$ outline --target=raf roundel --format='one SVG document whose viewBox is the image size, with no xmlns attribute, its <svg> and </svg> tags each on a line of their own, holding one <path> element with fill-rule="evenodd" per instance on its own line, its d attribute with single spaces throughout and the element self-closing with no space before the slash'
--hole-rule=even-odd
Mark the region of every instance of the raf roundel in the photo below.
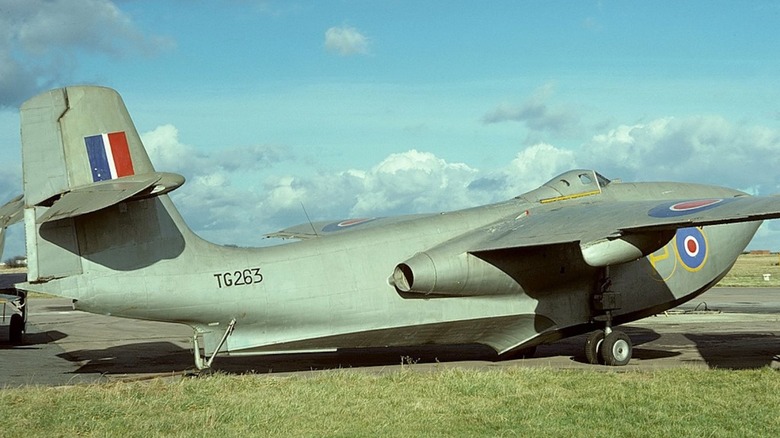
<svg viewBox="0 0 780 438">
<path fill-rule="evenodd" d="M 704 199 L 669 202 L 658 205 L 648 211 L 648 216 L 659 218 L 665 218 L 683 216 L 711 209 L 731 201 L 731 199 L 719 199 Z"/>
<path fill-rule="evenodd" d="M 722 199 L 709 199 L 707 200 L 699 200 L 679 202 L 672 205 L 668 208 L 672 211 L 685 211 L 698 210 L 702 209 L 706 207 L 713 206 L 723 201 Z"/>
<path fill-rule="evenodd" d="M 707 243 L 706 238 L 703 232 L 700 228 L 686 228 L 682 229 L 678 229 L 676 233 L 676 251 L 680 261 L 685 269 L 694 272 L 700 270 L 706 262 L 707 256 Z"/>
<path fill-rule="evenodd" d="M 332 232 L 339 231 L 375 220 L 375 218 L 361 218 L 359 219 L 350 219 L 344 220 L 340 222 L 334 223 L 329 224 L 323 227 L 322 231 L 327 232 Z"/>
</svg>

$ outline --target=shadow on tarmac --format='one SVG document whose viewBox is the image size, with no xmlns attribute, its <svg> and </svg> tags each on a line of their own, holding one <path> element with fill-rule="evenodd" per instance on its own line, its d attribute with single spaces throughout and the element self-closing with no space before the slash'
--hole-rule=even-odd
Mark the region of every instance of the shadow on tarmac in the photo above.
<svg viewBox="0 0 780 438">
<path fill-rule="evenodd" d="M 585 334 L 538 346 L 532 358 L 523 360 L 501 358 L 491 348 L 481 345 L 465 345 L 361 348 L 357 349 L 341 349 L 335 352 L 276 354 L 257 356 L 218 356 L 214 362 L 214 370 L 230 374 L 255 373 L 259 374 L 376 367 L 390 367 L 405 364 L 444 364 L 458 362 L 475 362 L 468 367 L 486 367 L 514 362 L 532 365 L 567 368 L 580 366 L 587 363 L 584 353 Z M 680 356 L 680 342 L 691 343 L 709 368 L 748 369 L 765 367 L 777 360 L 780 352 L 780 336 L 765 333 L 715 333 L 685 334 L 664 343 L 661 334 L 647 328 L 627 325 L 621 327 L 631 338 L 634 345 L 633 361 L 652 365 L 656 361 Z M 116 375 L 133 375 L 137 376 L 182 373 L 194 370 L 193 351 L 176 343 L 160 341 L 125 344 L 102 349 L 85 349 L 59 353 L 58 357 L 76 365 L 75 374 Z M 15 346 L 0 341 L 0 349 L 37 349 L 46 344 L 51 344 L 68 336 L 58 330 L 27 334 L 22 345 Z M 0 327 L 0 336 L 7 340 L 7 327 Z M 699 363 L 702 359 L 689 359 Z"/>
<path fill-rule="evenodd" d="M 765 367 L 780 359 L 780 337 L 772 334 L 762 333 L 721 333 L 705 334 L 685 334 L 685 337 L 692 341 L 709 368 L 730 369 L 753 369 Z"/>
<path fill-rule="evenodd" d="M 27 349 L 36 349 L 36 346 L 40 345 L 53 343 L 58 341 L 67 337 L 68 335 L 62 332 L 55 330 L 43 332 L 24 333 L 21 344 L 11 344 L 9 341 L 9 329 L 7 325 L 0 326 L 0 350 L 5 350 L 12 349 L 16 350 Z"/>
<path fill-rule="evenodd" d="M 475 362 L 465 366 L 486 367 L 496 364 L 513 362 L 500 358 L 491 348 L 480 345 L 464 345 L 341 349 L 335 352 L 278 354 L 242 357 L 218 356 L 214 362 L 214 370 L 230 374 L 255 373 L 259 374 L 376 367 L 390 367 L 405 364 L 443 364 L 457 362 Z M 149 374 L 180 373 L 193 370 L 194 359 L 191 350 L 169 342 L 149 342 L 123 345 L 102 349 L 72 351 L 58 355 L 63 359 L 82 364 L 74 373 L 113 375 L 124 374 L 140 375 Z M 709 368 L 746 369 L 759 368 L 769 365 L 780 351 L 780 336 L 755 333 L 710 333 L 684 336 L 700 354 Z M 532 359 L 524 360 L 522 364 L 568 368 L 586 364 L 584 353 L 585 335 L 578 335 L 549 344 L 539 345 Z M 656 361 L 680 356 L 682 352 L 674 351 L 676 339 L 668 349 L 665 345 L 647 345 L 660 340 L 662 336 L 653 330 L 641 327 L 623 326 L 623 330 L 630 336 L 634 344 L 633 361 L 652 365 Z"/>
</svg>

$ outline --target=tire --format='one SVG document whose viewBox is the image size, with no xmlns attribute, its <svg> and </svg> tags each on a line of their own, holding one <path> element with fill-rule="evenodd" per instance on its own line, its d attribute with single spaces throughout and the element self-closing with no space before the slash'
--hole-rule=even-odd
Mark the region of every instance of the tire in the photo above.
<svg viewBox="0 0 780 438">
<path fill-rule="evenodd" d="M 603 357 L 600 352 L 600 348 L 605 338 L 604 332 L 600 330 L 591 333 L 586 339 L 585 348 L 585 355 L 588 363 L 596 365 L 597 364 L 604 364 Z"/>
<path fill-rule="evenodd" d="M 604 359 L 604 364 L 611 366 L 624 366 L 630 361 L 632 354 L 632 344 L 628 335 L 621 331 L 615 330 L 605 337 L 600 349 L 601 354 Z"/>
<path fill-rule="evenodd" d="M 20 344 L 22 339 L 22 334 L 24 330 L 24 321 L 22 315 L 18 314 L 13 314 L 10 319 L 9 330 L 9 339 L 11 344 Z"/>
</svg>

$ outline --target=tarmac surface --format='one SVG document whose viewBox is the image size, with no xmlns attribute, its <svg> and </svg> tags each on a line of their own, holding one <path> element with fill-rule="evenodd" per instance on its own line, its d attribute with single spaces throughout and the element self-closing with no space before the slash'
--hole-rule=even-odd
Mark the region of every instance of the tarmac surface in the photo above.
<svg viewBox="0 0 780 438">
<path fill-rule="evenodd" d="M 181 376 L 194 368 L 190 328 L 180 325 L 122 319 L 73 311 L 68 300 L 60 299 L 31 298 L 29 302 L 28 326 L 22 345 L 13 346 L 8 343 L 8 308 L 0 322 L 0 388 L 34 385 L 54 386 L 85 383 Z M 646 370 L 683 367 L 738 369 L 769 367 L 780 369 L 780 288 L 714 288 L 691 302 L 669 312 L 621 326 L 633 341 L 634 348 L 632 361 L 620 370 Z M 226 373 L 270 373 L 281 374 L 340 368 L 353 368 L 371 372 L 380 372 L 397 369 L 402 364 L 421 369 L 440 369 L 444 367 L 485 368 L 516 366 L 540 366 L 558 369 L 614 370 L 618 368 L 587 364 L 584 355 L 585 334 L 539 346 L 533 358 L 497 361 L 492 349 L 479 346 L 462 346 L 341 350 L 335 353 L 295 354 L 246 357 L 218 356 L 213 368 Z"/>
</svg>

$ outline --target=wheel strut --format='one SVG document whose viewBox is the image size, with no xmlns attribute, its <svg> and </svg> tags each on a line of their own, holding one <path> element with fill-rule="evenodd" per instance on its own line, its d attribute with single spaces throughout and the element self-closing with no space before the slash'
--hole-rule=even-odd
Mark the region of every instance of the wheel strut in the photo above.
<svg viewBox="0 0 780 438">
<path fill-rule="evenodd" d="M 596 311 L 602 311 L 605 317 L 604 329 L 592 333 L 586 338 L 585 355 L 590 364 L 602 364 L 612 366 L 624 366 L 630 361 L 632 353 L 632 345 L 629 336 L 620 330 L 613 330 L 613 311 L 622 308 L 622 293 L 610 291 L 611 281 L 608 276 L 609 270 L 607 266 L 605 278 L 602 282 L 599 293 L 593 296 L 593 306 Z"/>
<path fill-rule="evenodd" d="M 232 333 L 236 323 L 236 319 L 234 317 L 230 322 L 220 341 L 209 358 L 208 359 L 202 355 L 201 356 L 199 341 L 198 342 L 199 334 L 196 332 L 193 336 L 193 345 L 195 364 L 196 368 L 200 371 L 204 371 L 210 369 L 214 360 L 227 339 Z"/>
</svg>

